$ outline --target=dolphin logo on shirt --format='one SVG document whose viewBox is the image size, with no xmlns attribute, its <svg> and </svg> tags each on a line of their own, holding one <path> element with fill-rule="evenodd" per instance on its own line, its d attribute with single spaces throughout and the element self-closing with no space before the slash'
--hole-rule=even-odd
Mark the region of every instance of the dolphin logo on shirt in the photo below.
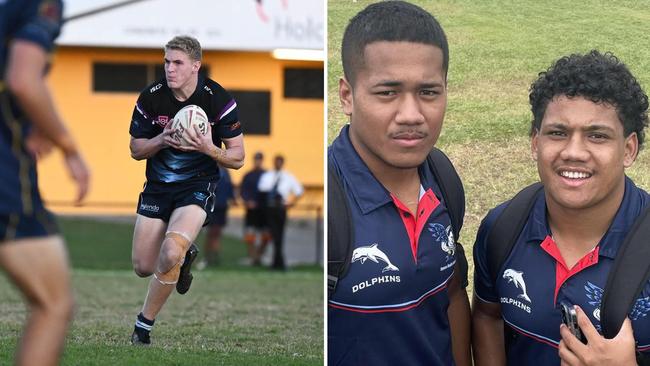
<svg viewBox="0 0 650 366">
<path fill-rule="evenodd" d="M 523 278 L 523 271 L 518 271 L 511 269 L 506 269 L 503 274 L 503 278 L 508 280 L 508 284 L 509 283 L 513 282 L 516 288 L 522 289 L 523 293 L 517 296 L 531 303 L 531 300 L 527 294 L 526 286 L 525 282 Z"/>
<path fill-rule="evenodd" d="M 386 254 L 381 251 L 378 247 L 378 243 L 374 243 L 368 246 L 359 247 L 353 251 L 352 258 L 351 262 L 361 261 L 363 265 L 367 259 L 379 264 L 379 260 L 387 264 L 382 270 L 382 272 L 393 271 L 399 271 L 399 268 L 393 265 L 390 261 Z"/>
</svg>

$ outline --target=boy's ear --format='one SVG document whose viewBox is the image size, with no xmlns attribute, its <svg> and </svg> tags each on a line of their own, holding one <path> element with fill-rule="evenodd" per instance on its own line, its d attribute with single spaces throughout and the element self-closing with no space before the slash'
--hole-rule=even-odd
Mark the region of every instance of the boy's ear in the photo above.
<svg viewBox="0 0 650 366">
<path fill-rule="evenodd" d="M 339 78 L 339 96 L 342 108 L 345 115 L 351 116 L 353 108 L 353 91 L 351 86 L 349 82 L 344 78 Z"/>
</svg>

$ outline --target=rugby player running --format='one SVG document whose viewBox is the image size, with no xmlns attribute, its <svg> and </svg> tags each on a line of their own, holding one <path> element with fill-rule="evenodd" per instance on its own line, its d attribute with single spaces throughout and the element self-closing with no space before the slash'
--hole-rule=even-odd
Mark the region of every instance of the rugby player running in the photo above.
<svg viewBox="0 0 650 366">
<path fill-rule="evenodd" d="M 164 62 L 165 78 L 154 83 L 142 91 L 134 108 L 130 131 L 131 139 L 130 144 L 131 156 L 137 160 L 147 159 L 145 187 L 139 198 L 133 241 L 132 260 L 135 273 L 141 277 L 151 277 L 143 307 L 137 318 L 131 340 L 133 345 L 149 345 L 151 341 L 150 335 L 155 319 L 175 287 L 180 294 L 188 292 L 192 279 L 190 267 L 198 252 L 193 242 L 203 226 L 207 223 L 214 206 L 214 193 L 220 174 L 217 163 L 226 168 L 238 169 L 242 166 L 245 158 L 242 133 L 235 100 L 217 83 L 199 74 L 202 51 L 198 40 L 188 36 L 176 36 L 165 45 Z M 189 105 L 197 105 L 205 111 L 210 122 L 207 134 L 201 135 L 197 129 L 187 128 L 186 135 L 190 145 L 181 146 L 172 137 L 171 121 L 178 111 Z"/>
</svg>

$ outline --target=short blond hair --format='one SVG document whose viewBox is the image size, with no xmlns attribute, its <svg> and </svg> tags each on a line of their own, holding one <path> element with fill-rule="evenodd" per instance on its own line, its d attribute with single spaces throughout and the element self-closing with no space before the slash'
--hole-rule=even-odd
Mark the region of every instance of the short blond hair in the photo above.
<svg viewBox="0 0 650 366">
<path fill-rule="evenodd" d="M 202 57 L 202 51 L 201 46 L 199 42 L 196 38 L 189 36 L 186 35 L 182 36 L 176 36 L 167 43 L 164 47 L 165 51 L 172 50 L 179 50 L 185 53 L 194 61 L 201 61 Z"/>
</svg>

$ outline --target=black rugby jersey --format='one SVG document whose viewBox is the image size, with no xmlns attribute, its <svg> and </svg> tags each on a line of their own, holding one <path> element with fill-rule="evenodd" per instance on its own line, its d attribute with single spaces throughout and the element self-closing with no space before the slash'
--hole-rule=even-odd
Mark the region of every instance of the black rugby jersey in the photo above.
<svg viewBox="0 0 650 366">
<path fill-rule="evenodd" d="M 166 125 L 171 121 L 179 110 L 188 105 L 197 105 L 205 111 L 212 127 L 212 138 L 215 145 L 220 148 L 222 139 L 236 137 L 242 133 L 240 124 L 238 119 L 237 104 L 230 94 L 220 85 L 211 79 L 199 75 L 197 86 L 195 91 L 187 100 L 182 102 L 177 100 L 168 86 L 164 78 L 154 83 L 141 92 L 133 112 L 130 128 L 130 134 L 135 138 L 145 138 L 150 139 L 161 133 Z M 163 149 L 147 160 L 146 173 L 147 181 L 166 182 L 174 182 L 185 181 L 195 178 L 218 177 L 218 168 L 216 163 L 211 157 L 199 152 L 185 152 L 169 147 Z"/>
<path fill-rule="evenodd" d="M 6 87 L 4 80 L 0 80 L 0 214 L 15 213 L 31 214 L 42 205 L 37 183 L 36 165 L 34 160 L 25 148 L 25 139 L 30 131 L 32 123 L 27 119 Z M 62 1 L 48 0 L 10 0 L 0 2 L 0 61 L 0 78 L 4 78 L 6 71 L 8 52 L 8 46 L 15 40 L 27 41 L 36 44 L 46 52 L 50 52 L 54 45 L 54 39 L 59 35 L 61 27 L 62 9 Z"/>
</svg>

